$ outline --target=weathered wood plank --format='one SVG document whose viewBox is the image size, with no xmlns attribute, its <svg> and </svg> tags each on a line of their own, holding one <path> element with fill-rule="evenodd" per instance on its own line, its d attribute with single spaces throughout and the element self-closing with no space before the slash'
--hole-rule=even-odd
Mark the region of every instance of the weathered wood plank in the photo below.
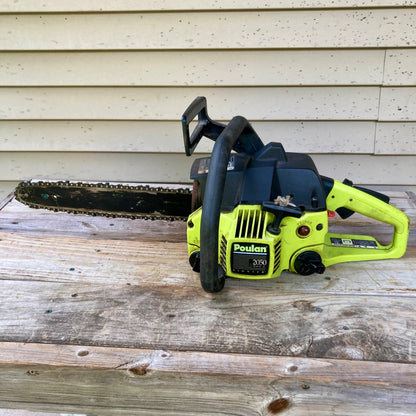
<svg viewBox="0 0 416 416">
<path fill-rule="evenodd" d="M 87 346 L 72 346 L 8 343 L 0 343 L 0 386 L 0 403 L 9 407 L 59 411 L 63 409 L 80 412 L 106 414 L 136 414 L 154 415 L 159 414 L 180 415 L 271 415 L 280 413 L 287 407 L 290 415 L 303 415 L 311 411 L 326 415 L 358 415 L 364 408 L 369 415 L 411 414 L 416 407 L 415 396 L 415 365 L 390 363 L 361 362 L 298 358 L 151 350 L 103 348 Z M 25 398 L 20 394 L 25 390 Z"/>
<path fill-rule="evenodd" d="M 198 0 L 189 0 L 180 2 L 165 0 L 120 0 L 116 1 L 84 0 L 61 0 L 58 2 L 51 0 L 47 0 L 40 3 L 36 0 L 18 0 L 11 3 L 7 0 L 2 0 L 0 3 L 0 12 L 14 13 L 53 12 L 98 12 L 127 11 L 161 11 L 184 10 L 199 10 L 203 11 L 208 10 L 275 9 L 339 8 L 344 8 L 348 7 L 352 8 L 367 7 L 375 8 L 380 7 L 410 7 L 416 5 L 415 0 L 339 0 L 336 2 L 325 0 L 304 0 L 295 2 L 288 0 L 274 0 L 265 2 L 261 0 L 247 0 L 237 2 L 233 0 L 223 0 L 220 2 L 213 0 L 208 1 Z"/>
<path fill-rule="evenodd" d="M 39 119 L 52 120 L 56 119 L 71 120 L 99 119 L 110 120 L 180 120 L 182 113 L 197 95 L 207 96 L 211 116 L 217 120 L 228 120 L 239 114 L 243 115 L 251 121 L 262 120 L 374 120 L 378 118 L 379 87 L 295 87 L 289 88 L 277 87 L 237 88 L 227 87 L 215 88 L 205 87 L 173 88 L 148 87 L 123 87 L 115 88 L 95 87 L 87 88 L 77 87 L 69 88 L 61 87 L 39 88 L 34 87 L 20 88 L 5 87 L 0 89 L 3 97 L 0 103 L 0 114 L 3 119 L 17 119 L 28 120 Z"/>
<path fill-rule="evenodd" d="M 0 121 L 0 148 L 4 151 L 68 151 L 123 152 L 175 152 L 180 153 L 184 151 L 180 121 L 34 121 L 10 121 Z M 265 144 L 271 141 L 284 141 L 286 151 L 300 151 L 310 153 L 374 153 L 375 122 L 357 121 L 301 121 L 285 122 L 262 121 L 251 123 Z M 198 153 L 211 153 L 214 141 L 203 139 L 195 150 Z"/>
<path fill-rule="evenodd" d="M 147 288 L 173 286 L 200 289 L 199 275 L 191 271 L 188 261 L 185 230 L 180 234 L 178 227 L 174 227 L 143 224 L 131 224 L 132 229 L 126 231 L 124 240 L 120 229 L 116 240 L 104 240 L 105 231 L 94 230 L 101 238 L 92 237 L 85 240 L 88 231 L 89 219 L 84 219 L 84 238 L 39 236 L 43 230 L 38 229 L 38 235 L 23 235 L 0 232 L 0 256 L 2 260 L 0 268 L 0 279 L 82 284 L 100 284 L 104 285 L 123 284 L 135 285 Z M 298 293 L 357 294 L 401 295 L 416 296 L 416 274 L 413 270 L 416 256 L 416 249 L 410 246 L 402 259 L 355 263 L 340 264 L 329 267 L 323 275 L 303 276 L 285 272 L 279 278 L 261 281 L 254 281 L 231 279 L 227 280 L 227 287 L 240 290 L 251 289 L 272 291 L 278 294 L 290 292 Z M 76 234 L 76 227 L 65 232 Z M 416 235 L 410 245 L 416 245 Z M 115 236 L 108 232 L 107 238 Z"/>
<path fill-rule="evenodd" d="M 14 231 L 0 234 L 0 256 L 4 259 L 0 267 L 0 407 L 46 411 L 110 414 L 188 415 L 271 415 L 287 409 L 288 414 L 301 415 L 311 412 L 332 415 L 359 415 L 365 410 L 368 415 L 412 415 L 416 409 L 414 375 L 415 352 L 414 299 L 416 279 L 412 267 L 416 256 L 412 247 L 401 260 L 371 263 L 371 268 L 355 264 L 335 265 L 329 275 L 304 277 L 288 274 L 266 282 L 227 281 L 226 289 L 218 295 L 207 295 L 199 286 L 198 275 L 191 272 L 187 263 L 184 239 L 168 242 L 161 236 L 152 240 L 165 224 L 153 224 L 158 231 L 152 235 L 152 223 L 140 237 L 140 225 L 136 220 L 137 229 L 119 224 L 118 220 L 82 217 L 31 210 L 12 200 L 0 211 L 0 218 L 9 222 Z M 100 228 L 125 228 L 125 240 L 103 240 Z M 411 194 L 391 192 L 392 203 L 414 210 Z M 19 234 L 19 228 L 32 215 L 33 235 Z M 69 237 L 74 222 L 84 227 L 84 238 Z M 36 216 L 39 223 L 50 220 L 49 227 L 35 231 Z M 98 239 L 89 239 L 91 223 L 97 227 Z M 59 238 L 58 223 L 68 234 Z M 359 216 L 355 225 L 369 227 Z M 396 363 L 367 362 L 360 360 L 392 361 Z M 178 231 L 178 224 L 170 223 Z"/>
<path fill-rule="evenodd" d="M 0 416 L 62 416 L 62 414 L 48 412 L 38 412 L 29 410 L 19 409 L 8 409 L 0 408 Z M 67 414 L 67 416 L 77 416 L 79 415 L 71 414 Z"/>
<path fill-rule="evenodd" d="M 376 131 L 375 152 L 377 154 L 416 154 L 416 122 L 408 122 L 404 123 L 398 122 L 392 123 L 377 123 Z"/>
<path fill-rule="evenodd" d="M 103 347 L 87 345 L 82 346 L 78 345 L 45 344 L 6 342 L 0 342 L 0 365 L 18 366 L 23 365 L 33 366 L 40 365 L 55 367 L 72 367 L 93 370 L 105 370 L 109 369 L 130 370 L 134 369 L 141 364 L 145 365 L 146 375 L 153 371 L 166 372 L 179 372 L 212 375 L 251 376 L 289 378 L 296 377 L 305 381 L 317 378 L 324 378 L 330 383 L 343 382 L 376 384 L 381 378 L 385 383 L 398 384 L 405 386 L 414 387 L 413 376 L 415 369 L 414 365 L 384 362 L 358 361 L 295 357 L 214 353 L 191 351 L 156 350 L 148 349 Z"/>
<path fill-rule="evenodd" d="M 379 121 L 416 121 L 416 87 L 407 87 L 389 88 L 385 87 L 381 89 Z"/>
<path fill-rule="evenodd" d="M 185 287 L 147 287 L 132 285 L 100 285 L 0 280 L 0 341 L 5 342 L 31 342 L 163 349 L 269 355 L 279 355 L 403 362 L 416 362 L 414 312 L 414 298 L 405 296 L 341 295 L 294 293 L 279 294 L 273 291 L 247 290 L 228 288 L 215 296 L 204 293 L 201 289 Z"/>
<path fill-rule="evenodd" d="M 41 15 L 31 14 L 0 14 L 0 49 L 5 50 L 73 50 L 133 49 L 189 49 L 260 48 L 294 48 L 407 47 L 416 43 L 415 12 L 413 8 L 386 9 L 358 9 L 290 11 L 240 11 L 212 11 L 200 13 L 184 12 L 146 13 L 48 14 Z"/>
<path fill-rule="evenodd" d="M 192 416 L 212 416 L 216 415 L 235 416 L 275 415 L 287 409 L 290 415 L 300 416 L 312 411 L 317 414 L 331 416 L 359 415 L 364 409 L 369 416 L 411 415 L 415 413 L 414 386 L 389 385 L 383 382 L 365 383 L 344 382 L 331 384 L 324 380 L 308 380 L 303 383 L 301 378 L 284 379 L 249 376 L 245 377 L 231 376 L 190 374 L 174 372 L 168 373 L 150 372 L 144 376 L 136 375 L 117 370 L 97 371 L 93 372 L 80 369 L 20 366 L 16 368 L 1 367 L 3 378 L 7 378 L 4 389 L 0 395 L 5 398 L 0 401 L 0 405 L 17 408 L 30 408 L 45 411 L 73 412 L 87 414 L 113 415 L 180 416 L 186 414 Z M 24 399 L 21 393 L 9 380 L 14 380 L 25 393 Z"/>
<path fill-rule="evenodd" d="M 279 50 L 241 51 L 177 51 L 91 52 L 28 52 L 0 53 L 0 86 L 187 86 L 201 86 L 314 85 L 381 85 L 383 77 L 383 65 L 385 52 L 381 50 L 301 50 L 283 51 Z"/>
</svg>

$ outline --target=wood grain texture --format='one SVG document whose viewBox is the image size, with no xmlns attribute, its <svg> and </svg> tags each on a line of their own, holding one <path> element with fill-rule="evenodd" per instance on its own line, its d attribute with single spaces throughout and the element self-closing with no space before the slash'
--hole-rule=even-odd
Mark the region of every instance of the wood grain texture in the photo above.
<svg viewBox="0 0 416 416">
<path fill-rule="evenodd" d="M 198 275 L 191 271 L 187 261 L 184 224 L 122 220 L 70 215 L 30 209 L 14 201 L 9 201 L 0 212 L 0 407 L 50 412 L 113 415 L 258 415 L 269 416 L 282 413 L 298 416 L 310 413 L 328 415 L 360 415 L 364 408 L 370 416 L 412 415 L 416 408 L 414 379 L 416 370 L 414 303 L 416 276 L 413 270 L 416 250 L 410 246 L 404 259 L 340 265 L 329 268 L 325 274 L 306 277 L 285 273 L 279 278 L 261 282 L 228 280 L 224 291 L 216 295 L 207 294 L 200 288 Z M 416 222 L 416 207 L 410 193 L 390 192 L 391 202 L 408 213 L 414 230 Z M 381 230 L 365 217 L 353 216 L 349 223 L 364 229 L 371 228 L 376 234 Z M 416 242 L 416 235 L 412 235 L 411 246 Z M 341 227 L 337 219 L 331 226 Z"/>
<path fill-rule="evenodd" d="M 86 120 L 96 119 L 113 120 L 179 120 L 183 112 L 196 96 L 207 96 L 211 115 L 214 120 L 227 120 L 239 114 L 251 121 L 264 120 L 374 120 L 378 118 L 379 87 L 300 87 L 286 88 L 280 87 L 236 88 L 226 87 L 222 88 L 196 87 L 183 88 L 137 87 L 102 88 L 98 87 L 84 88 L 79 87 L 67 88 L 62 87 L 40 88 L 33 87 L 15 88 L 0 88 L 3 97 L 0 103 L 0 114 L 3 119 L 36 120 L 70 119 Z"/>
<path fill-rule="evenodd" d="M 185 227 L 181 224 L 168 224 L 162 221 L 150 224 L 139 221 L 126 222 L 92 218 L 81 216 L 68 223 L 63 214 L 47 221 L 40 219 L 36 222 L 29 222 L 23 218 L 6 221 L 2 218 L 0 224 L 0 253 L 2 260 L 0 271 L 0 279 L 38 281 L 64 283 L 113 285 L 116 278 L 117 283 L 147 287 L 152 286 L 169 286 L 194 288 L 198 291 L 200 285 L 198 277 L 189 267 L 185 238 L 186 234 Z M 278 294 L 289 292 L 299 293 L 368 294 L 416 296 L 416 275 L 413 271 L 416 252 L 416 236 L 413 232 L 406 255 L 401 260 L 389 260 L 333 265 L 324 274 L 307 277 L 285 272 L 278 278 L 263 281 L 233 280 L 227 281 L 227 287 L 238 289 L 268 290 Z M 366 233 L 382 240 L 378 227 L 356 230 L 344 226 L 336 231 L 344 233 Z M 46 258 L 54 267 L 44 267 Z M 52 235 L 52 226 L 56 228 Z M 8 247 L 14 247 L 11 253 Z M 57 244 L 61 250 L 56 251 Z M 129 267 L 125 268 L 127 262 Z"/>
<path fill-rule="evenodd" d="M 28 410 L 20 409 L 8 409 L 0 408 L 0 416 L 60 416 L 62 415 L 58 413 L 44 412 L 37 412 Z M 71 414 L 67 416 L 77 416 L 75 415 Z"/>
<path fill-rule="evenodd" d="M 40 365 L 54 367 L 77 367 L 88 370 L 108 370 L 113 369 L 130 370 L 142 364 L 146 365 L 146 373 L 157 372 L 171 372 L 213 375 L 251 376 L 288 378 L 297 377 L 305 381 L 318 377 L 325 378 L 329 383 L 346 382 L 353 382 L 372 383 L 381 378 L 386 383 L 399 383 L 404 386 L 414 386 L 412 379 L 415 369 L 414 365 L 395 363 L 377 363 L 369 361 L 358 361 L 296 357 L 254 355 L 210 353 L 206 352 L 143 349 L 133 348 L 125 348 L 103 347 L 87 345 L 72 345 L 0 342 L 0 365 L 18 366 L 23 365 L 33 366 Z"/>
<path fill-rule="evenodd" d="M 64 151 L 87 152 L 93 150 L 97 152 L 173 152 L 180 153 L 184 152 L 181 126 L 180 121 L 86 121 L 0 121 L 0 146 L 3 151 Z M 363 121 L 286 121 L 263 121 L 250 123 L 266 144 L 271 141 L 284 142 L 286 151 L 300 151 L 310 153 L 374 153 L 374 138 L 376 123 Z M 195 153 L 211 153 L 214 141 L 203 139 L 196 149 Z"/>
<path fill-rule="evenodd" d="M 405 258 L 397 260 L 338 265 L 329 268 L 323 276 L 304 277 L 285 273 L 279 278 L 264 282 L 230 280 L 225 291 L 217 296 L 205 294 L 200 288 L 198 275 L 191 271 L 187 262 L 184 224 L 122 220 L 70 215 L 30 209 L 16 202 L 11 202 L 2 209 L 0 243 L 2 261 L 0 274 L 2 290 L 0 333 L 1 341 L 42 342 L 196 350 L 283 355 L 411 362 L 415 360 L 412 343 L 414 336 L 412 308 L 416 281 L 413 269 L 415 249 L 409 249 Z M 392 202 L 407 208 L 413 228 L 416 221 L 416 209 L 412 200 L 405 193 L 392 193 Z M 218 320 L 228 322 L 225 328 Z M 379 318 L 389 315 L 389 321 Z"/>
<path fill-rule="evenodd" d="M 46 14 L 0 15 L 0 49 L 5 50 L 59 50 L 160 49 L 291 48 L 405 47 L 416 44 L 415 13 L 414 8 L 398 8 L 396 9 L 358 9 L 290 11 L 270 11 L 240 12 L 212 11 L 200 13 L 179 12 L 146 13 Z"/>
<path fill-rule="evenodd" d="M 413 415 L 415 408 L 413 386 L 406 387 L 386 384 L 382 381 L 378 383 L 352 383 L 344 382 L 332 385 L 323 380 L 309 380 L 303 384 L 301 378 L 283 379 L 250 376 L 246 377 L 213 375 L 205 376 L 194 374 L 150 372 L 144 376 L 137 375 L 118 370 L 111 370 L 96 372 L 70 368 L 28 367 L 8 368 L 2 367 L 2 377 L 12 380 L 27 392 L 25 401 L 10 383 L 6 383 L 0 397 L 5 397 L 0 402 L 3 406 L 18 408 L 30 406 L 33 410 L 73 412 L 87 414 L 114 415 L 137 415 L 154 416 L 158 415 L 181 416 L 185 414 L 192 416 L 200 415 L 207 416 L 221 415 L 232 416 L 268 416 L 275 415 L 287 409 L 284 413 L 297 416 L 304 415 L 312 410 L 324 415 L 360 415 L 363 409 L 369 408 L 368 414 L 372 416 Z"/>
<path fill-rule="evenodd" d="M 150 287 L 131 285 L 103 285 L 1 280 L 0 340 L 4 342 L 42 342 L 68 344 L 165 349 L 230 353 L 300 356 L 414 363 L 416 358 L 413 342 L 416 336 L 414 321 L 414 298 L 403 296 L 342 295 L 281 293 L 247 289 L 228 288 L 216 296 L 206 295 L 201 289 L 178 287 Z M 117 274 L 112 276 L 116 283 Z"/>
<path fill-rule="evenodd" d="M 137 51 L 125 52 L 121 51 L 101 52 L 28 52 L 0 53 L 0 82 L 2 86 L 236 86 L 321 85 L 381 85 L 383 77 L 384 50 L 301 50 L 201 51 L 192 51 Z M 396 78 L 400 81 L 402 76 L 397 74 Z M 394 79 L 396 73 L 389 75 Z"/>
<path fill-rule="evenodd" d="M 350 8 L 369 7 L 373 8 L 382 7 L 410 7 L 416 5 L 415 0 L 339 0 L 336 2 L 325 0 L 302 0 L 295 3 L 289 0 L 275 0 L 271 1 L 253 0 L 238 1 L 232 0 L 223 0 L 220 2 L 213 0 L 208 1 L 196 0 L 189 0 L 180 2 L 167 0 L 120 0 L 116 1 L 82 0 L 61 0 L 58 2 L 51 0 L 42 1 L 41 3 L 35 0 L 17 0 L 12 3 L 6 0 L 0 1 L 0 12 L 100 12 L 123 11 L 154 11 L 177 10 L 219 10 L 223 9 L 227 10 L 234 9 L 238 10 L 243 9 L 278 9 L 339 8 L 352 7 Z"/>
<path fill-rule="evenodd" d="M 363 408 L 370 407 L 369 415 L 385 415 L 392 414 L 411 415 L 415 408 L 414 389 L 415 365 L 391 363 L 357 362 L 334 360 L 218 354 L 170 351 L 31 344 L 1 343 L 0 348 L 1 387 L 0 404 L 16 408 L 31 405 L 33 409 L 108 414 L 139 414 L 151 415 L 162 414 L 177 415 L 186 413 L 192 415 L 275 415 L 287 408 L 286 414 L 302 416 L 313 409 L 324 415 L 359 415 Z M 26 391 L 25 403 L 13 385 L 18 385 Z"/>
</svg>

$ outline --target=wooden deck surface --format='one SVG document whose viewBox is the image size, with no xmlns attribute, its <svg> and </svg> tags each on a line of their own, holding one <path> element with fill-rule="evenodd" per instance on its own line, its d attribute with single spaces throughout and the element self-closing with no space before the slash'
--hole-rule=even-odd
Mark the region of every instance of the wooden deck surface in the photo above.
<svg viewBox="0 0 416 416">
<path fill-rule="evenodd" d="M 225 289 L 219 294 L 207 294 L 200 287 L 199 276 L 190 269 L 187 257 L 185 223 L 116 219 L 71 215 L 27 208 L 10 197 L 0 205 L 0 408 L 95 415 L 301 415 L 416 415 L 416 197 L 410 192 L 389 192 L 393 204 L 407 213 L 412 223 L 408 249 L 403 259 L 343 264 L 329 267 L 323 275 L 301 276 L 284 272 L 279 278 L 262 281 L 227 280 Z M 332 230 L 373 235 L 383 241 L 388 241 L 390 228 L 355 214 L 348 222 L 332 220 Z"/>
</svg>

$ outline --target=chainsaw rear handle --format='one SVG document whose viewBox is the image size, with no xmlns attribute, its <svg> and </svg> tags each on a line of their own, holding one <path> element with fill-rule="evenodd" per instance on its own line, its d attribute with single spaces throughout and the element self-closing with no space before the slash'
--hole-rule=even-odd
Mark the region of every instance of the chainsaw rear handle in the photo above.
<svg viewBox="0 0 416 416">
<path fill-rule="evenodd" d="M 245 129 L 250 126 L 248 121 L 243 117 L 236 115 L 224 129 L 215 142 L 210 161 L 210 165 L 206 184 L 205 195 L 209 196 L 204 199 L 202 209 L 200 231 L 200 274 L 201 284 L 204 290 L 210 293 L 220 292 L 224 286 L 225 280 L 225 272 L 218 263 L 218 250 L 220 211 L 223 195 L 227 171 L 227 167 L 231 151 L 234 145 Z"/>
<path fill-rule="evenodd" d="M 343 184 L 361 191 L 366 193 L 388 204 L 390 199 L 387 195 L 379 193 L 379 192 L 373 190 L 358 186 L 353 184 L 353 182 L 348 179 L 344 179 Z M 340 216 L 342 219 L 346 219 L 350 217 L 350 216 L 354 214 L 354 211 L 344 207 L 339 207 L 336 211 Z M 333 184 L 333 179 L 332 182 Z"/>
<path fill-rule="evenodd" d="M 353 187 L 348 183 L 344 183 L 334 180 L 333 186 L 326 199 L 328 210 L 339 212 L 340 208 L 355 212 L 393 226 L 394 230 L 392 242 L 386 246 L 381 246 L 379 251 L 378 251 L 380 258 L 398 258 L 404 255 L 406 249 L 409 231 L 409 220 L 406 214 L 395 207 L 386 203 L 386 197 L 382 198 L 380 193 L 370 192 L 366 188 Z M 372 250 L 367 252 L 371 259 L 375 258 L 375 252 Z M 332 259 L 331 264 L 339 262 L 339 259 Z M 366 260 L 364 253 L 361 260 Z"/>
<path fill-rule="evenodd" d="M 206 137 L 212 140 L 216 141 L 226 127 L 225 125 L 214 121 L 208 116 L 207 105 L 207 101 L 205 97 L 200 96 L 195 98 L 185 111 L 181 118 L 184 142 L 186 156 L 191 156 L 202 137 Z M 260 138 L 248 122 L 243 130 L 232 145 L 232 149 L 239 153 L 253 154 L 259 150 L 264 146 Z M 190 135 L 189 125 L 198 116 L 198 124 Z"/>
</svg>

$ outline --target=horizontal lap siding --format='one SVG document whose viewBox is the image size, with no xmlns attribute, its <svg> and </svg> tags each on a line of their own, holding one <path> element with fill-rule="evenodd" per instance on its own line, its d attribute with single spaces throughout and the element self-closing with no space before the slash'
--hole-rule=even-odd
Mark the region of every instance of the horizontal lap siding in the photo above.
<svg viewBox="0 0 416 416">
<path fill-rule="evenodd" d="M 345 48 L 410 46 L 416 44 L 416 12 L 414 8 L 402 9 L 376 9 L 269 11 L 249 11 L 235 12 L 214 11 L 196 13 L 191 12 L 139 13 L 50 14 L 39 15 L 35 14 L 12 15 L 6 14 L 0 16 L 0 50 L 109 50 L 165 49 L 285 48 Z"/>
<path fill-rule="evenodd" d="M 37 0 L 0 0 L 0 12 L 100 12 L 123 11 L 146 11 L 177 10 L 242 9 L 304 9 L 312 8 L 379 7 L 387 7 L 396 6 L 403 7 L 416 5 L 416 1 L 412 0 L 339 0 L 335 1 L 321 0 L 300 0 L 295 2 L 292 0 L 270 0 L 266 1 L 258 0 L 247 0 L 243 1 L 235 0 L 185 0 L 181 1 L 163 0 L 114 0 L 110 1 L 96 0 L 45 0 L 41 1 Z"/>
<path fill-rule="evenodd" d="M 183 152 L 182 132 L 180 123 L 176 121 L 165 121 L 161 122 L 147 121 L 37 121 L 0 121 L 0 147 L 6 151 L 64 151 L 87 152 L 93 149 L 98 152 L 166 152 L 179 153 Z M 310 153 L 372 153 L 376 123 L 372 122 L 308 121 L 290 121 L 286 122 L 266 121 L 260 121 L 251 123 L 264 142 L 276 141 L 284 143 L 287 151 L 295 152 L 300 150 Z M 213 142 L 209 140 L 202 140 L 196 149 L 197 153 L 212 151 Z"/>
<path fill-rule="evenodd" d="M 194 156 L 188 159 L 177 153 L 88 153 L 68 152 L 64 153 L 48 152 L 0 152 L 0 158 L 3 180 L 10 181 L 18 177 L 24 177 L 79 180 L 171 183 L 182 182 L 189 182 L 189 172 Z M 403 156 L 393 159 L 389 156 L 349 155 L 312 155 L 321 175 L 332 176 L 342 180 L 347 177 L 357 182 L 356 178 L 361 178 L 361 183 L 391 183 L 391 178 L 395 178 L 397 183 L 409 185 L 416 183 L 416 173 L 414 167 L 415 158 L 411 156 Z"/>
<path fill-rule="evenodd" d="M 194 97 L 202 95 L 207 97 L 212 117 L 218 119 L 230 119 L 235 115 L 240 113 L 250 120 L 375 120 L 378 112 L 379 89 L 375 87 L 331 87 L 325 88 L 313 87 L 293 88 L 279 87 L 247 88 L 243 87 L 233 88 L 211 88 L 207 87 L 169 88 L 152 87 L 148 88 L 133 87 L 107 88 L 31 88 L 2 88 L 3 99 L 0 108 L 0 116 L 5 119 L 105 119 L 180 120 L 181 114 Z"/>
<path fill-rule="evenodd" d="M 70 52 L 0 52 L 0 86 L 198 86 L 248 86 L 351 85 L 381 85 L 383 78 L 383 66 L 385 54 L 384 50 L 293 50 L 289 51 L 273 50 L 227 51 L 152 51 Z M 44 71 L 46 63 L 49 71 Z"/>
<path fill-rule="evenodd" d="M 356 1 L 304 1 L 296 3 L 281 0 L 264 3 L 257 1 L 192 2 L 142 1 L 86 1 L 38 2 L 21 0 L 14 2 L 0 1 L 0 169 L 0 181 L 12 181 L 32 177 L 130 181 L 183 182 L 188 180 L 191 161 L 184 156 L 179 119 L 183 111 L 196 95 L 206 95 L 211 117 L 225 122 L 238 113 L 248 118 L 265 142 L 281 141 L 287 150 L 312 153 L 320 173 L 342 179 L 347 175 L 357 183 L 416 184 L 416 71 L 416 7 L 416 2 Z M 207 140 L 196 150 L 201 154 L 212 151 L 212 143 Z"/>
</svg>

